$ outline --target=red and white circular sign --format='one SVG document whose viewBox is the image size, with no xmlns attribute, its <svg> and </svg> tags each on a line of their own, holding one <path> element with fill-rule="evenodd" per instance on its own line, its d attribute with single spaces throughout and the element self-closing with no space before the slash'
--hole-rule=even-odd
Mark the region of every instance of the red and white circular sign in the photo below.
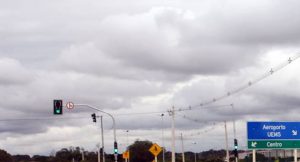
<svg viewBox="0 0 300 162">
<path fill-rule="evenodd" d="M 72 102 L 67 102 L 66 107 L 69 109 L 73 109 L 74 107 L 74 103 Z"/>
</svg>

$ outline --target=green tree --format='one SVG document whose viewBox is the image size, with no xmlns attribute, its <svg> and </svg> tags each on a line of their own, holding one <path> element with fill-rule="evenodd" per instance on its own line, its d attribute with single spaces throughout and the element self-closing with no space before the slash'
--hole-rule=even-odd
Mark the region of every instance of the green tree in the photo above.
<svg viewBox="0 0 300 162">
<path fill-rule="evenodd" d="M 264 162 L 268 161 L 268 158 L 264 156 L 264 155 L 260 153 L 256 153 L 256 161 Z M 250 161 L 248 162 L 252 161 L 253 156 L 252 155 L 251 153 L 250 155 L 245 157 L 245 162 L 247 162 Z"/>
<path fill-rule="evenodd" d="M 79 161 L 81 160 L 81 156 L 80 149 L 79 147 L 70 147 L 69 149 L 65 148 L 62 149 L 56 153 L 56 155 L 55 159 L 60 162 L 68 162 L 72 160 L 73 158 L 75 161 Z"/>
<path fill-rule="evenodd" d="M 225 157 L 225 153 L 226 154 L 225 150 L 207 150 L 209 151 L 204 151 L 200 153 L 199 161 L 200 159 L 200 161 L 209 162 L 223 162 Z"/>
<path fill-rule="evenodd" d="M 31 160 L 30 156 L 28 155 L 13 155 L 12 157 L 14 161 L 15 162 L 26 162 Z"/>
<path fill-rule="evenodd" d="M 0 148 L 0 162 L 13 162 L 13 159 L 11 155 L 4 150 L 1 150 Z"/>
<path fill-rule="evenodd" d="M 150 147 L 152 146 L 152 142 L 148 141 L 135 141 L 134 144 L 133 144 L 129 146 L 130 156 L 130 161 L 133 162 L 152 162 L 154 158 L 154 157 L 149 151 Z"/>
<path fill-rule="evenodd" d="M 48 156 L 34 155 L 32 158 L 33 161 L 40 162 L 45 162 L 49 160 L 49 157 Z"/>
</svg>

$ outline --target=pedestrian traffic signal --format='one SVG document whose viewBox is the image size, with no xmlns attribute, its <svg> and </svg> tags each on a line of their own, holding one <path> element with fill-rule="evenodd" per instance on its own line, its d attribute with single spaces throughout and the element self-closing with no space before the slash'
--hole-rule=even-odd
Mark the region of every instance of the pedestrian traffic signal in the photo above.
<svg viewBox="0 0 300 162">
<path fill-rule="evenodd" d="M 118 154 L 118 147 L 117 142 L 114 142 L 114 154 Z"/>
<path fill-rule="evenodd" d="M 92 114 L 91 115 L 91 116 L 93 120 L 93 122 L 96 122 L 96 114 L 94 113 Z"/>
<path fill-rule="evenodd" d="M 53 110 L 54 115 L 62 115 L 63 113 L 63 101 L 61 100 L 54 100 L 53 103 L 53 108 L 54 112 Z"/>
</svg>

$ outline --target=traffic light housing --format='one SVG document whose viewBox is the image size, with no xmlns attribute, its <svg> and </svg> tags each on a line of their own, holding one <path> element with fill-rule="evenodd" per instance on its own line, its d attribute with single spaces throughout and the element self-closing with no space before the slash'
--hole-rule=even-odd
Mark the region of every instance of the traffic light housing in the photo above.
<svg viewBox="0 0 300 162">
<path fill-rule="evenodd" d="M 96 122 L 96 114 L 94 113 L 92 114 L 91 115 L 91 116 L 93 120 L 93 122 Z"/>
<path fill-rule="evenodd" d="M 53 103 L 53 111 L 54 115 L 62 115 L 63 113 L 63 101 L 61 100 L 54 100 Z"/>
<path fill-rule="evenodd" d="M 114 142 L 114 154 L 118 154 L 118 147 L 117 142 Z"/>
<path fill-rule="evenodd" d="M 238 157 L 238 143 L 237 139 L 234 139 L 234 149 L 233 153 L 234 151 L 234 155 L 237 159 Z"/>
</svg>

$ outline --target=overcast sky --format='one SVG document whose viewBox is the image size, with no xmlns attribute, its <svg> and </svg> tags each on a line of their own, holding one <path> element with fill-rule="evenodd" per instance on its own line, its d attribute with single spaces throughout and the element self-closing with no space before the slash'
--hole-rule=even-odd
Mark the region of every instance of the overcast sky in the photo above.
<svg viewBox="0 0 300 162">
<path fill-rule="evenodd" d="M 102 109 L 115 115 L 117 124 L 117 139 L 120 145 L 120 152 L 124 151 L 127 141 L 126 129 L 128 131 L 128 144 L 137 139 L 146 139 L 162 145 L 162 129 L 164 127 L 165 145 L 170 151 L 170 117 L 167 112 L 173 105 L 176 109 L 200 104 L 218 97 L 243 86 L 267 73 L 273 68 L 286 64 L 289 58 L 299 55 L 300 35 L 300 2 L 296 0 L 189 0 L 185 1 L 177 0 L 44 0 L 0 0 L 0 148 L 14 154 L 39 154 L 48 155 L 63 147 L 80 146 L 90 151 L 95 151 L 96 145 L 100 140 L 100 123 L 93 124 L 89 115 L 95 111 L 82 107 L 76 107 L 72 110 L 64 110 L 63 119 L 53 119 L 53 99 L 63 99 L 65 103 L 69 101 L 79 104 L 89 104 Z M 223 121 L 228 120 L 230 141 L 233 141 L 232 119 L 237 120 L 237 136 L 242 147 L 246 147 L 246 122 L 257 120 L 299 121 L 300 90 L 300 60 L 296 60 L 279 71 L 246 89 L 207 106 L 226 105 L 222 107 L 192 107 L 192 111 L 183 111 L 176 113 L 176 134 L 184 133 L 186 150 L 196 151 L 225 148 Z M 105 136 L 105 146 L 108 153 L 112 153 L 112 120 L 104 114 Z M 180 152 L 180 146 L 178 141 L 175 149 Z M 147 114 L 134 114 L 146 112 L 158 112 Z M 234 110 L 229 105 L 234 103 Z"/>
</svg>

